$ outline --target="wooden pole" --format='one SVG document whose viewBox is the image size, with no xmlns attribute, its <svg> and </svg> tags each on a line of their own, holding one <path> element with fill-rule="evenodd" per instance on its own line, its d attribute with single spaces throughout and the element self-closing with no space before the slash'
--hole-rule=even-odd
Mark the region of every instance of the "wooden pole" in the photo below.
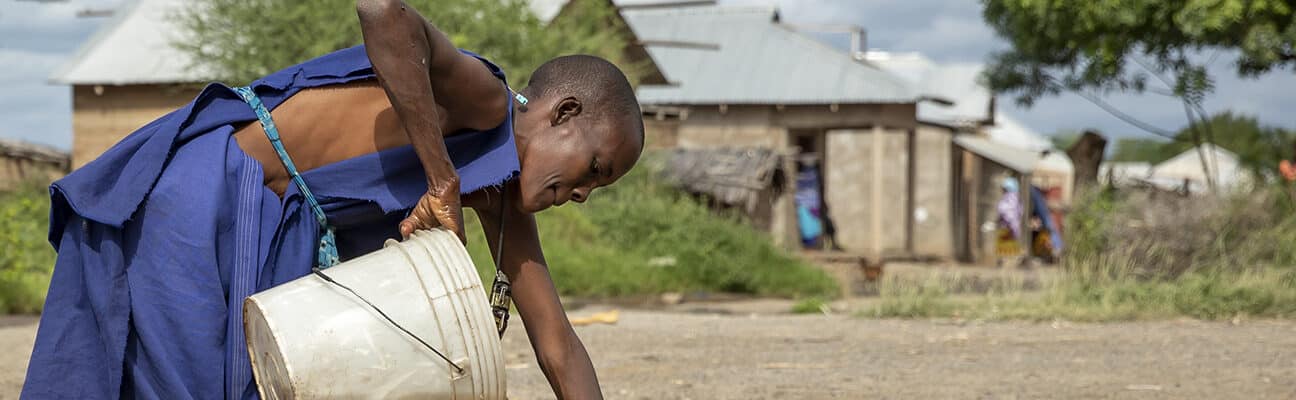
<svg viewBox="0 0 1296 400">
<path fill-rule="evenodd" d="M 882 262 L 883 246 L 882 237 L 883 233 L 882 220 L 883 184 L 883 172 L 884 166 L 882 159 L 885 154 L 883 150 L 884 135 L 882 126 L 875 124 L 872 128 L 871 138 L 872 142 L 872 176 L 871 185 L 872 199 L 871 204 L 872 248 L 876 263 Z"/>
</svg>

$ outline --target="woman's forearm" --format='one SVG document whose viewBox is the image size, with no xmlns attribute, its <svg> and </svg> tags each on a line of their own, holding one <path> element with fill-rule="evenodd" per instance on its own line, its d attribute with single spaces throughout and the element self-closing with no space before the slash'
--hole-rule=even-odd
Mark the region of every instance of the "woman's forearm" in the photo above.
<svg viewBox="0 0 1296 400">
<path fill-rule="evenodd" d="M 542 369 L 559 399 L 602 399 L 601 391 L 591 359 L 579 338 L 572 332 L 563 349 L 539 358 Z M 553 367 L 554 362 L 561 365 Z"/>
<path fill-rule="evenodd" d="M 358 0 L 357 11 L 367 53 L 379 82 L 385 90 L 428 177 L 431 191 L 435 191 L 440 186 L 453 185 L 456 193 L 458 189 L 457 177 L 445 146 L 441 117 L 438 112 L 430 74 L 438 64 L 450 63 L 446 53 L 455 51 L 443 35 L 433 35 L 425 19 L 401 0 Z M 448 186 L 438 189 L 449 190 Z"/>
</svg>

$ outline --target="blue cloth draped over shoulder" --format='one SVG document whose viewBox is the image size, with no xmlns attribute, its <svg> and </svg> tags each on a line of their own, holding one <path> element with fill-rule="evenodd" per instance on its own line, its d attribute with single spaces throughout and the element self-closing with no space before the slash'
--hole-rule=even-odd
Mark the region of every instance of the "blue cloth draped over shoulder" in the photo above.
<svg viewBox="0 0 1296 400">
<path fill-rule="evenodd" d="M 191 399 L 244 399 L 257 397 L 248 362 L 235 356 L 244 351 L 241 322 L 243 297 L 302 276 L 315 264 L 319 227 L 296 187 L 290 185 L 281 198 L 264 186 L 261 165 L 240 150 L 232 134 L 236 127 L 258 119 L 252 109 L 229 87 L 213 83 L 189 104 L 140 128 L 94 161 L 52 185 L 49 239 L 59 254 L 21 397 L 33 399 L 58 398 L 95 399 L 134 398 Z M 339 252 L 344 260 L 377 249 L 385 239 L 398 237 L 396 226 L 426 190 L 426 179 L 413 148 L 405 145 L 327 165 L 302 173 L 336 230 Z M 445 142 L 461 180 L 462 194 L 505 183 L 519 172 L 510 105 L 506 120 L 494 130 L 453 134 Z M 375 78 L 363 45 L 319 57 L 267 76 L 250 85 L 270 110 L 303 89 Z M 479 58 L 503 82 L 501 69 L 467 51 L 463 53 Z"/>
</svg>

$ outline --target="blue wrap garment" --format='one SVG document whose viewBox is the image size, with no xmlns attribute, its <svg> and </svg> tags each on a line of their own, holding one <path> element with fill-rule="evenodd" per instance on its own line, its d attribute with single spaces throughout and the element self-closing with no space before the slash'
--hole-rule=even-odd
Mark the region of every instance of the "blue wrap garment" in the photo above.
<svg viewBox="0 0 1296 400">
<path fill-rule="evenodd" d="M 22 396 L 31 399 L 62 398 L 87 399 L 144 398 L 179 399 L 245 399 L 258 397 L 245 354 L 241 322 L 241 301 L 248 295 L 303 276 L 315 265 L 320 227 L 297 188 L 289 185 L 282 199 L 264 186 L 260 164 L 241 151 L 232 135 L 235 126 L 258 120 L 252 108 L 230 87 L 213 83 L 189 104 L 140 128 L 95 160 L 52 185 L 49 240 L 59 253 Z M 337 248 L 342 260 L 376 250 L 385 239 L 399 237 L 396 226 L 426 190 L 426 178 L 412 147 L 403 146 L 334 163 L 301 173 L 336 231 Z M 445 141 L 461 180 L 461 193 L 468 193 L 513 179 L 520 169 L 509 115 L 497 129 L 453 135 Z M 271 74 L 249 85 L 270 110 L 303 89 L 370 79 L 375 75 L 362 45 L 338 51 Z M 481 59 L 502 82 L 505 78 L 499 67 Z"/>
</svg>

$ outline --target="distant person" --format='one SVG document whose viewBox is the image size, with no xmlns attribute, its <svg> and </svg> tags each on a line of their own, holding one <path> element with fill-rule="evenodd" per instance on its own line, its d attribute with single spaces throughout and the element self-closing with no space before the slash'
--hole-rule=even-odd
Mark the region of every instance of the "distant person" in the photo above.
<svg viewBox="0 0 1296 400">
<path fill-rule="evenodd" d="M 802 247 L 806 249 L 822 249 L 823 236 L 825 232 L 825 220 L 823 215 L 822 182 L 818 157 L 812 154 L 804 154 L 798 160 L 797 165 L 796 190 L 794 198 L 797 214 L 797 218 Z"/>
<path fill-rule="evenodd" d="M 1031 184 L 1030 188 L 1031 202 L 1032 206 L 1030 219 L 1032 256 L 1039 258 L 1048 263 L 1054 263 L 1063 247 L 1062 233 L 1052 212 L 1049 208 L 1044 192 L 1037 186 Z"/>
<path fill-rule="evenodd" d="M 997 213 L 996 232 L 996 251 L 1002 265 L 1004 259 L 1020 255 L 1021 249 L 1019 241 L 1021 236 L 1023 209 L 1019 196 L 1019 190 L 1018 181 L 1012 177 L 1005 177 L 1001 182 L 1001 196 L 996 206 Z"/>
<path fill-rule="evenodd" d="M 359 0 L 357 8 L 364 45 L 331 53 L 264 77 L 244 89 L 211 84 L 193 102 L 139 129 L 94 161 L 51 186 L 50 240 L 59 253 L 22 396 L 29 399 L 248 399 L 257 397 L 245 348 L 240 308 L 247 296 L 305 275 L 314 267 L 323 267 L 379 249 L 384 240 L 439 226 L 464 234 L 461 204 L 475 209 L 490 244 L 503 237 L 501 268 L 512 283 L 512 291 L 541 368 L 559 399 L 601 398 L 598 381 L 586 350 L 568 322 L 546 267 L 533 213 L 569 202 L 586 202 L 595 189 L 614 183 L 637 163 L 644 143 L 641 113 L 629 83 L 618 67 L 592 56 L 559 57 L 540 66 L 520 94 L 509 90 L 502 71 L 484 58 L 455 48 L 446 36 L 400 0 Z"/>
</svg>

